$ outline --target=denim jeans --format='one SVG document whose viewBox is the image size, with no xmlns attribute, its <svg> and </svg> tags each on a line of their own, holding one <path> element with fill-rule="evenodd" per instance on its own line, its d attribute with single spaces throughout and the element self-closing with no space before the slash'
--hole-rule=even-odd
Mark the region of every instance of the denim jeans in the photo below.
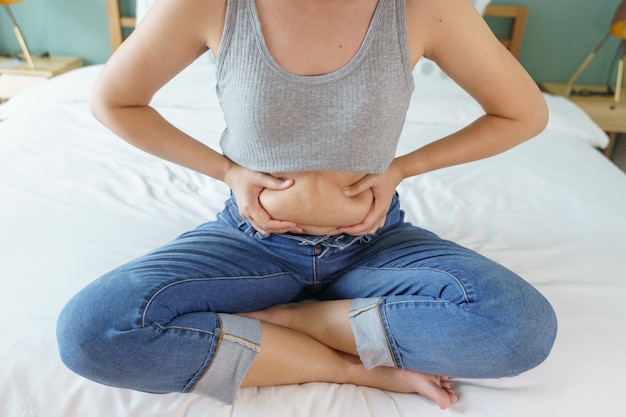
<svg viewBox="0 0 626 417">
<path fill-rule="evenodd" d="M 69 301 L 59 317 L 57 333 L 61 356 L 67 366 L 82 376 L 104 384 L 155 393 L 194 391 L 231 404 L 245 375 L 260 348 L 261 325 L 257 320 L 232 314 L 315 297 L 320 300 L 353 299 L 349 319 L 364 367 L 391 366 L 451 377 L 492 378 L 517 375 L 539 364 L 547 357 L 556 336 L 556 317 L 549 303 L 537 290 L 506 268 L 474 252 L 406 222 L 396 194 L 384 225 L 376 234 L 357 237 L 348 235 L 320 236 L 286 234 L 260 235 L 240 214 L 233 198 L 216 220 L 204 224 L 160 248 L 122 266 L 94 281 Z"/>
</svg>

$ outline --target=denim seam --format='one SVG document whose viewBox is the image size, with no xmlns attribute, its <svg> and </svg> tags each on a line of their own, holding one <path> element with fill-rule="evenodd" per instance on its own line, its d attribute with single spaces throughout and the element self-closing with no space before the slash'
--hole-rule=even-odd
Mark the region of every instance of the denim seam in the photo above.
<svg viewBox="0 0 626 417">
<path fill-rule="evenodd" d="M 463 294 L 463 297 L 467 303 L 472 303 L 469 291 L 465 284 L 454 275 L 447 271 L 437 268 L 424 267 L 410 268 L 381 267 L 358 266 L 354 269 L 365 269 L 379 271 L 383 271 L 387 270 L 394 271 L 392 270 L 401 271 L 408 271 L 413 270 L 417 271 L 422 270 L 435 271 L 443 274 L 453 279 L 462 290 Z"/>
<path fill-rule="evenodd" d="M 178 326 L 164 326 L 158 323 L 151 324 L 157 327 L 162 330 L 177 330 L 192 331 L 198 333 L 206 334 L 210 335 L 214 335 L 214 332 L 205 330 L 206 329 L 200 329 L 188 327 Z"/>
<path fill-rule="evenodd" d="M 264 235 L 259 232 L 253 227 L 251 223 L 242 216 L 233 199 L 227 203 L 227 208 L 231 216 L 236 224 L 236 226 L 231 224 L 231 226 L 235 227 L 246 235 L 253 238 L 258 241 L 261 241 L 269 237 L 271 235 Z"/>
<path fill-rule="evenodd" d="M 276 273 L 261 275 L 255 275 L 239 276 L 227 277 L 195 278 L 188 279 L 172 282 L 161 287 L 156 290 L 151 297 L 147 300 L 145 305 L 142 310 L 141 319 L 141 327 L 146 327 L 146 317 L 151 305 L 156 298 L 164 291 L 175 286 L 191 282 L 222 280 L 231 280 L 244 279 L 263 278 L 276 276 L 278 275 L 289 274 L 285 272 L 278 272 Z"/>
<path fill-rule="evenodd" d="M 402 300 L 404 301 L 390 302 L 386 304 L 388 305 L 409 304 L 429 304 L 436 305 L 451 304 L 455 304 L 448 300 Z"/>
<path fill-rule="evenodd" d="M 381 304 L 379 303 L 379 308 L 381 320 L 383 321 L 383 327 L 386 338 L 390 348 L 391 355 L 394 361 L 396 367 L 404 369 L 405 367 L 402 362 L 398 347 L 389 335 L 391 334 L 391 330 L 389 327 L 389 322 L 383 314 L 384 309 L 381 308 Z M 450 301 L 446 300 L 437 301 L 431 300 L 409 300 L 411 301 L 403 300 L 405 301 L 391 302 L 386 303 L 387 306 L 405 304 L 420 304 L 424 305 L 428 304 L 433 305 L 442 306 L 446 304 L 450 304 Z"/>
<path fill-rule="evenodd" d="M 350 311 L 348 317 L 352 319 L 364 313 L 371 311 L 375 309 L 378 315 L 378 322 L 380 326 L 380 329 L 387 345 L 389 355 L 390 355 L 394 367 L 398 368 L 398 363 L 396 358 L 390 341 L 388 335 L 386 328 L 385 321 L 382 315 L 381 306 L 381 302 L 386 297 L 378 297 L 376 301 Z"/>
<path fill-rule="evenodd" d="M 253 335 L 253 340 L 240 336 L 234 335 L 231 331 L 237 332 L 238 323 L 228 320 L 220 314 L 217 314 L 219 325 L 219 338 L 217 346 L 211 360 L 206 367 L 195 381 L 190 391 L 196 391 L 202 389 L 201 394 L 205 395 L 227 404 L 232 404 L 237 391 L 240 387 L 245 374 L 254 361 L 254 357 L 260 352 L 260 342 L 261 334 Z M 226 369 L 224 367 L 225 363 L 235 366 L 231 375 L 222 380 L 216 381 L 213 377 L 212 371 L 216 366 L 218 375 Z M 227 358 L 233 358 L 231 349 L 235 349 L 235 356 L 244 360 L 238 360 L 234 362 Z M 259 332 L 261 330 L 259 320 L 253 320 L 257 323 Z M 246 365 L 245 369 L 236 367 L 241 364 Z M 249 320 L 242 317 L 238 317 L 238 321 L 245 320 Z M 252 358 L 248 355 L 252 351 Z M 237 372 L 243 370 L 243 373 Z M 228 328 L 232 325 L 232 329 Z M 237 316 L 227 315 L 233 317 Z"/>
<path fill-rule="evenodd" d="M 220 348 L 223 337 L 223 333 L 221 330 L 222 326 L 221 319 L 218 314 L 216 316 L 219 322 L 220 330 L 216 348 L 211 359 L 200 375 L 196 378 L 193 384 L 187 392 L 192 392 L 196 387 L 199 382 L 206 374 L 215 360 L 215 359 Z M 194 377 L 197 375 L 196 373 Z"/>
<path fill-rule="evenodd" d="M 398 349 L 394 349 L 395 343 L 393 347 L 389 335 L 387 331 L 387 327 L 385 324 L 386 320 L 383 317 L 383 312 L 381 306 L 383 298 L 384 297 L 380 297 L 377 306 L 378 311 L 380 319 L 380 323 L 390 352 L 395 367 L 398 368 L 398 361 L 396 357 L 398 355 L 395 353 Z"/>
<path fill-rule="evenodd" d="M 230 334 L 226 333 L 222 333 L 223 335 L 223 339 L 226 340 L 239 344 L 257 353 L 261 352 L 260 351 L 260 345 L 243 338 Z"/>
</svg>

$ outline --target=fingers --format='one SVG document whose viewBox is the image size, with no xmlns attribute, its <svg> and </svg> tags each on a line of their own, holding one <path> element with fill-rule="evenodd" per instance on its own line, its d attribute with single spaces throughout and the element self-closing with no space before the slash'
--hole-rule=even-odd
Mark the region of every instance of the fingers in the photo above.
<svg viewBox="0 0 626 417">
<path fill-rule="evenodd" d="M 338 229 L 340 232 L 349 234 L 355 236 L 357 236 L 376 233 L 375 232 L 379 229 L 384 226 L 386 218 L 386 211 L 379 213 L 376 211 L 374 206 L 372 206 L 372 210 L 370 210 L 369 214 L 364 218 L 362 222 L 356 225 L 341 227 Z"/>
<path fill-rule="evenodd" d="M 357 225 L 345 227 L 339 227 L 339 232 L 347 234 L 354 236 L 361 236 L 366 235 L 373 234 L 384 225 L 384 220 L 378 223 L 373 227 L 368 223 L 364 223 Z"/>
<path fill-rule="evenodd" d="M 387 212 L 391 203 L 396 187 L 403 178 L 393 163 L 384 174 L 368 174 L 350 186 L 344 188 L 344 194 L 350 198 L 366 191 L 371 190 L 374 197 L 371 209 L 365 218 L 359 224 L 338 228 L 341 232 L 353 235 L 358 235 L 373 234 L 379 229 L 384 226 Z"/>
<path fill-rule="evenodd" d="M 264 174 L 261 178 L 263 179 L 260 182 L 263 187 L 274 190 L 284 190 L 290 187 L 294 184 L 294 179 L 285 179 L 277 178 L 268 174 Z"/>
<path fill-rule="evenodd" d="M 302 229 L 294 222 L 290 221 L 278 220 L 272 219 L 269 215 L 259 203 L 256 199 L 256 204 L 248 205 L 244 208 L 240 206 L 239 209 L 242 216 L 247 219 L 254 228 L 256 230 L 263 235 L 266 236 L 272 233 L 285 233 L 289 232 L 296 233 L 301 233 Z"/>
<path fill-rule="evenodd" d="M 379 229 L 384 226 L 386 219 L 386 215 L 389 205 L 390 204 L 383 204 L 381 200 L 377 199 L 378 195 L 374 191 L 374 200 L 370 209 L 370 210 L 364 219 L 358 224 L 349 226 L 341 227 L 338 230 L 343 233 L 349 234 L 355 236 L 370 234 L 374 234 Z"/>
<path fill-rule="evenodd" d="M 281 220 L 272 219 L 265 209 L 261 204 L 257 195 L 252 204 L 244 215 L 258 232 L 266 236 L 272 233 L 287 233 L 285 232 L 301 233 L 302 229 L 293 221 Z M 280 190 L 284 190 L 292 186 L 294 183 L 293 179 L 282 179 L 274 177 L 270 175 L 263 175 L 260 184 L 264 189 Z"/>
<path fill-rule="evenodd" d="M 231 168 L 225 176 L 224 180 L 230 187 L 236 199 L 240 213 L 259 233 L 266 235 L 273 233 L 283 233 L 290 232 L 299 233 L 303 230 L 291 221 L 273 220 L 260 203 L 259 196 L 263 189 L 284 190 L 292 186 L 295 182 L 291 179 L 277 178 L 269 174 L 253 171 L 235 164 Z"/>
<path fill-rule="evenodd" d="M 353 184 L 343 189 L 345 195 L 349 197 L 353 197 L 373 187 L 373 183 L 371 182 L 372 176 L 366 175 L 365 177 Z"/>
<path fill-rule="evenodd" d="M 294 233 L 301 233 L 303 232 L 302 228 L 298 227 L 294 222 L 277 220 L 270 219 L 266 221 L 258 222 L 252 219 L 253 218 L 248 218 L 249 221 L 254 228 L 256 230 L 263 235 L 266 236 L 272 233 L 276 233 L 280 234 L 289 232 Z"/>
</svg>

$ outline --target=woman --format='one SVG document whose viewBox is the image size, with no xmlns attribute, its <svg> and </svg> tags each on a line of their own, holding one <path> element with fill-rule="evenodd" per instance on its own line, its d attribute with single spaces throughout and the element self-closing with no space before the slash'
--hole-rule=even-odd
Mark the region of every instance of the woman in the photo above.
<svg viewBox="0 0 626 417">
<path fill-rule="evenodd" d="M 157 393 L 192 391 L 231 403 L 239 388 L 320 381 L 357 384 L 399 392 L 416 392 L 436 402 L 442 410 L 458 400 L 449 377 L 490 378 L 520 374 L 542 362 L 550 350 L 556 333 L 556 319 L 548 302 L 532 287 L 506 268 L 404 221 L 395 189 L 404 178 L 498 154 L 538 134 L 548 120 L 545 102 L 531 78 L 497 40 L 467 0 L 190 0 L 174 2 L 157 1 L 141 24 L 105 66 L 93 90 L 93 115 L 125 140 L 146 151 L 225 182 L 233 192 L 220 216 L 170 243 L 101 277 L 74 297 L 61 314 L 57 331 L 62 358 L 78 374 L 105 384 Z M 486 114 L 456 133 L 396 158 L 395 149 L 413 88 L 411 69 L 423 55 L 433 60 L 480 103 Z M 222 154 L 210 149 L 165 121 L 148 103 L 157 90 L 207 49 L 216 54 L 218 93 L 228 126 L 221 140 Z M 320 301 L 297 302 L 315 297 Z"/>
</svg>

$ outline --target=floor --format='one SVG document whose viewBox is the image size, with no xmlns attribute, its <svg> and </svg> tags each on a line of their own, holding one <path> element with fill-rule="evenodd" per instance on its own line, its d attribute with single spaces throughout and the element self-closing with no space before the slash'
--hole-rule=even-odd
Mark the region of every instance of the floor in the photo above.
<svg viewBox="0 0 626 417">
<path fill-rule="evenodd" d="M 626 135 L 622 134 L 622 135 L 618 136 L 616 145 L 613 152 L 612 158 L 613 162 L 625 172 L 626 172 Z"/>
</svg>

